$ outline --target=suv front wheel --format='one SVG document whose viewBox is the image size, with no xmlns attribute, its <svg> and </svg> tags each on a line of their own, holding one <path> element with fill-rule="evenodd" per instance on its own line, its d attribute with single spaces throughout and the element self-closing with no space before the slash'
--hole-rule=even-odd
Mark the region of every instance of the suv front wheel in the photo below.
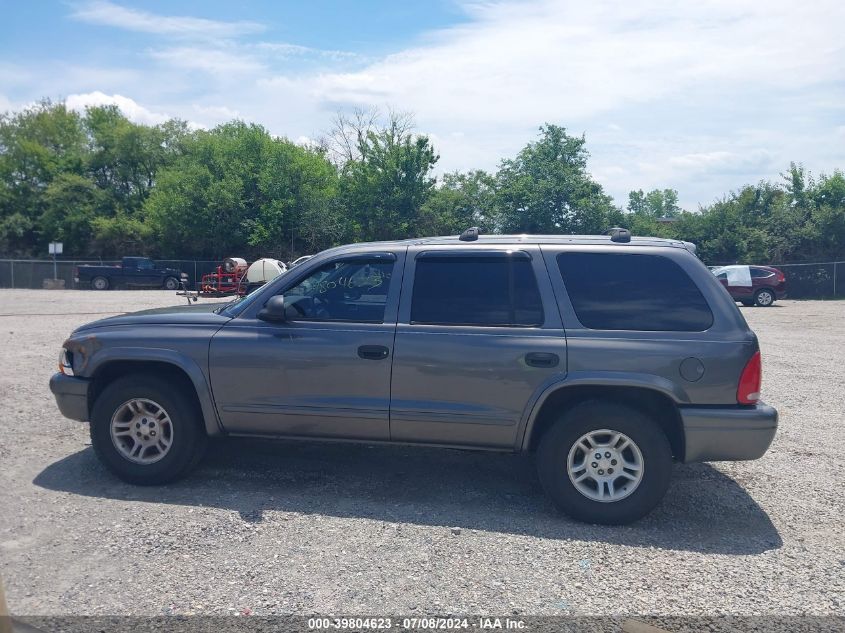
<svg viewBox="0 0 845 633">
<path fill-rule="evenodd" d="M 185 475 L 199 463 L 207 443 L 207 436 L 201 425 L 200 416 L 195 403 L 171 384 L 155 377 L 144 375 L 129 375 L 118 379 L 107 386 L 97 398 L 92 410 L 90 426 L 92 445 L 97 455 L 110 471 L 126 482 L 138 485 L 158 485 L 173 481 Z"/>
<path fill-rule="evenodd" d="M 672 466 L 672 455 L 668 440 L 659 425 L 636 409 L 623 405 L 589 400 L 568 409 L 542 437 L 537 453 L 538 476 L 546 492 L 563 511 L 575 519 L 591 523 L 610 524 L 627 524 L 645 516 L 661 501 L 668 487 Z"/>
</svg>

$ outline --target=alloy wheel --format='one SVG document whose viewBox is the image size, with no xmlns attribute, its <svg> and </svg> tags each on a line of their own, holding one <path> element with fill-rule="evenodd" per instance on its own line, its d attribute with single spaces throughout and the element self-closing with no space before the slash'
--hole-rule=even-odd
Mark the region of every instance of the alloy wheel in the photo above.
<svg viewBox="0 0 845 633">
<path fill-rule="evenodd" d="M 124 458 L 134 463 L 146 465 L 158 462 L 166 456 L 172 447 L 174 431 L 170 417 L 162 406 L 149 399 L 137 398 L 126 401 L 118 407 L 111 419 L 110 432 L 113 444 Z"/>
<path fill-rule="evenodd" d="M 570 480 L 579 493 L 592 500 L 606 503 L 620 501 L 633 493 L 642 481 L 644 469 L 642 453 L 634 441 L 623 433 L 608 429 L 601 429 L 586 433 L 578 439 L 570 449 L 567 460 L 567 472 Z"/>
</svg>

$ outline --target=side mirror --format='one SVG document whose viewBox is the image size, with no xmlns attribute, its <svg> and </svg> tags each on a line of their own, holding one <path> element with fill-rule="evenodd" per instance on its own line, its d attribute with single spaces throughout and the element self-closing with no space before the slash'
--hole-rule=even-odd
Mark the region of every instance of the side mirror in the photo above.
<svg viewBox="0 0 845 633">
<path fill-rule="evenodd" d="M 270 322 L 283 322 L 287 320 L 285 309 L 284 297 L 281 295 L 275 295 L 269 299 L 262 310 L 258 313 L 257 317 L 262 320 Z"/>
</svg>

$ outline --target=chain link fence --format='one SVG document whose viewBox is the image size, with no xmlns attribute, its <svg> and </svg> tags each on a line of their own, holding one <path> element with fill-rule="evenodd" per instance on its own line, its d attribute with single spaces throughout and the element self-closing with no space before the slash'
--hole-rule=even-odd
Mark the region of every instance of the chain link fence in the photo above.
<svg viewBox="0 0 845 633">
<path fill-rule="evenodd" d="M 832 262 L 797 264 L 772 264 L 770 265 L 781 270 L 786 277 L 787 291 L 787 298 L 798 299 L 845 298 L 845 261 Z"/>
<path fill-rule="evenodd" d="M 802 299 L 845 298 L 845 261 L 832 262 L 791 264 L 771 264 L 785 273 L 787 281 L 787 293 L 789 298 Z M 52 260 L 0 259 L 0 288 L 41 288 L 44 279 L 54 279 L 54 264 Z M 216 271 L 219 261 L 182 260 L 155 260 L 158 266 L 178 269 L 187 274 L 189 278 L 189 287 L 193 288 L 202 275 Z M 81 265 L 119 265 L 120 261 L 66 260 L 58 260 L 55 269 L 56 278 L 65 280 L 65 288 L 71 289 L 79 286 L 74 282 L 75 268 Z"/>
<path fill-rule="evenodd" d="M 786 285 L 787 299 L 822 299 L 845 298 L 845 261 L 835 261 L 833 262 L 797 263 L 783 264 L 758 264 L 776 268 L 782 271 L 786 278 Z M 739 262 L 723 262 L 713 263 L 707 262 L 711 267 L 737 265 Z"/>
<path fill-rule="evenodd" d="M 0 288 L 25 288 L 40 289 L 45 279 L 55 279 L 64 280 L 66 289 L 88 286 L 80 286 L 74 282 L 76 267 L 84 265 L 120 265 L 120 260 L 57 260 L 54 267 L 54 260 L 0 259 Z M 174 268 L 188 274 L 190 289 L 204 274 L 215 272 L 220 263 L 219 261 L 179 260 L 156 260 L 156 266 L 163 268 Z"/>
</svg>

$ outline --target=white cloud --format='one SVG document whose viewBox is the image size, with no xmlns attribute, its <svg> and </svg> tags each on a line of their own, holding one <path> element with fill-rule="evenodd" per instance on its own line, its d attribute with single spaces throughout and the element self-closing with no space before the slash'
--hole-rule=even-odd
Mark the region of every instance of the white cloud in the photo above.
<svg viewBox="0 0 845 633">
<path fill-rule="evenodd" d="M 259 32 L 265 29 L 263 25 L 255 22 L 243 21 L 227 22 L 187 16 L 165 16 L 126 7 L 104 0 L 96 0 L 78 5 L 70 17 L 89 23 L 120 28 L 127 30 L 170 36 L 183 36 L 205 38 L 231 37 Z"/>
<path fill-rule="evenodd" d="M 0 93 L 0 114 L 7 112 L 12 111 L 16 109 L 16 105 L 9 99 L 4 95 Z"/>
<path fill-rule="evenodd" d="M 770 158 L 768 151 L 760 149 L 739 153 L 728 151 L 714 151 L 695 153 L 690 153 L 672 157 L 667 161 L 670 166 L 694 173 L 705 171 L 735 171 L 739 169 L 752 169 L 769 164 Z"/>
<path fill-rule="evenodd" d="M 152 111 L 140 105 L 131 98 L 116 94 L 109 95 L 97 91 L 89 93 L 68 95 L 65 100 L 66 106 L 70 109 L 82 112 L 89 106 L 96 106 L 117 105 L 127 118 L 137 123 L 152 125 L 163 123 L 171 117 L 165 113 Z"/>
<path fill-rule="evenodd" d="M 206 106 L 198 104 L 193 104 L 193 108 L 194 112 L 204 119 L 209 119 L 218 122 L 228 121 L 242 118 L 242 115 L 237 111 L 226 106 L 216 105 L 210 105 Z"/>
<path fill-rule="evenodd" d="M 200 71 L 216 75 L 231 76 L 232 80 L 242 81 L 242 73 L 253 74 L 264 70 L 264 65 L 259 61 L 246 54 L 215 48 L 185 46 L 149 51 L 149 55 L 170 68 Z"/>
<path fill-rule="evenodd" d="M 317 58 L 335 61 L 362 61 L 368 59 L 364 56 L 353 52 L 339 50 L 314 48 L 288 43 L 260 42 L 255 47 L 255 48 L 266 53 L 287 59 L 296 58 Z"/>
<path fill-rule="evenodd" d="M 734 89 L 764 85 L 774 88 L 793 88 L 839 77 L 845 52 L 836 17 L 845 18 L 842 3 L 821 1 L 807 5 L 797 17 L 792 3 L 780 0 L 760 4 L 754 0 L 714 1 L 692 4 L 654 0 L 621 6 L 618 2 L 563 3 L 558 2 L 481 4 L 471 6 L 475 21 L 434 33 L 427 44 L 397 53 L 354 73 L 325 74 L 313 79 L 314 88 L 326 99 L 356 103 L 393 103 L 416 110 L 425 120 L 454 122 L 458 119 L 491 124 L 531 121 L 579 119 L 618 109 L 630 103 L 650 102 L 716 83 L 719 91 L 727 95 Z"/>
</svg>

